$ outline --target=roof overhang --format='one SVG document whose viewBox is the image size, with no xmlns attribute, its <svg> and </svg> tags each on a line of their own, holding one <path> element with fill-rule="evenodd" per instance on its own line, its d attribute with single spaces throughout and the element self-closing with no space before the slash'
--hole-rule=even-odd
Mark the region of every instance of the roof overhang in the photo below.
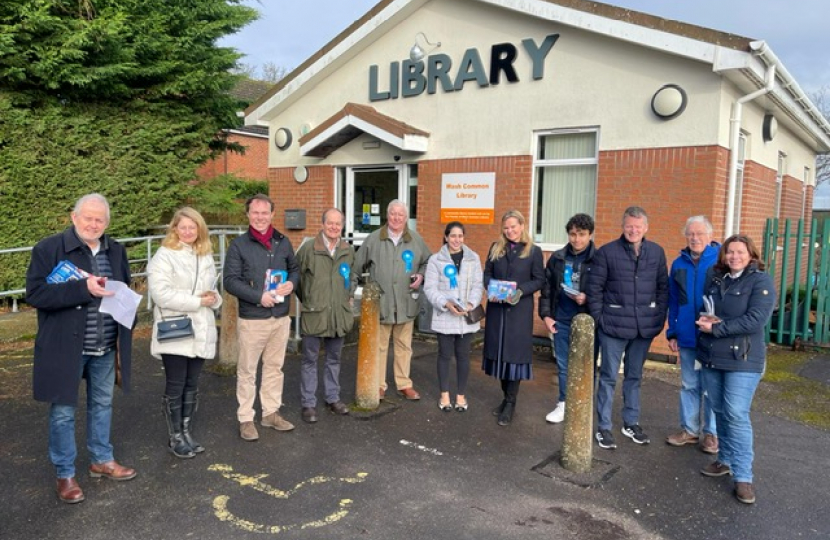
<svg viewBox="0 0 830 540">
<path fill-rule="evenodd" d="M 373 107 L 351 103 L 347 103 L 345 107 L 322 123 L 316 128 L 300 138 L 300 153 L 304 156 L 324 158 L 362 134 L 368 134 L 403 151 L 418 153 L 425 153 L 428 148 L 429 133 L 378 112 Z"/>
</svg>

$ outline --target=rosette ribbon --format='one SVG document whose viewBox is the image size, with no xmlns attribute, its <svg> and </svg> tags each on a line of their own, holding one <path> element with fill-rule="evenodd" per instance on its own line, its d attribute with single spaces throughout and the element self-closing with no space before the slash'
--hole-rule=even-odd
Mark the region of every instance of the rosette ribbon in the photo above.
<svg viewBox="0 0 830 540">
<path fill-rule="evenodd" d="M 344 283 L 346 290 L 350 289 L 350 266 L 346 263 L 342 263 L 339 267 L 339 273 L 344 279 Z"/>
<path fill-rule="evenodd" d="M 409 274 L 412 270 L 412 262 L 414 258 L 414 253 L 410 250 L 405 250 L 402 254 L 402 258 L 405 264 L 405 271 Z"/>
<path fill-rule="evenodd" d="M 444 269 L 444 274 L 449 280 L 451 289 L 454 289 L 458 287 L 457 276 L 457 269 L 454 264 L 447 264 Z"/>
</svg>

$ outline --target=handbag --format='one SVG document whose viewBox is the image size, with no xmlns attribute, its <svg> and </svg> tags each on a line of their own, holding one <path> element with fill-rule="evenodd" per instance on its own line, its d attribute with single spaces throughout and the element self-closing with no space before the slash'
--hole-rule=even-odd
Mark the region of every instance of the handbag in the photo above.
<svg viewBox="0 0 830 540">
<path fill-rule="evenodd" d="M 469 324 L 474 324 L 480 321 L 485 318 L 485 311 L 483 305 L 479 302 L 477 306 L 471 310 L 466 313 L 464 317 L 466 322 Z M 469 296 L 471 285 L 471 278 L 468 278 L 467 283 L 467 294 L 466 296 L 469 301 Z"/>
<path fill-rule="evenodd" d="M 474 324 L 480 321 L 485 318 L 485 308 L 480 304 L 473 309 L 467 312 L 465 319 L 468 324 Z"/>
<path fill-rule="evenodd" d="M 156 323 L 156 337 L 157 341 L 162 342 L 194 337 L 194 331 L 192 321 L 188 315 L 181 315 L 165 318 L 159 308 L 159 314 L 162 320 Z M 197 255 L 196 266 L 196 275 L 191 294 L 194 294 L 198 278 L 199 261 Z"/>
<path fill-rule="evenodd" d="M 164 318 L 156 323 L 157 332 L 156 339 L 161 342 L 193 337 L 194 331 L 190 317 L 186 315 L 183 315 L 174 317 Z"/>
</svg>

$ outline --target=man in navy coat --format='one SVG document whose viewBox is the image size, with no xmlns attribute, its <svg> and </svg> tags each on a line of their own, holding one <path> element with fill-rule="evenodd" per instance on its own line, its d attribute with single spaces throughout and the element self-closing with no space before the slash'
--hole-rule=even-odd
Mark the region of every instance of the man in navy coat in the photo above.
<svg viewBox="0 0 830 540">
<path fill-rule="evenodd" d="M 114 294 L 105 288 L 107 278 L 129 284 L 130 276 L 128 260 L 124 248 L 104 233 L 109 223 L 109 204 L 101 194 L 89 194 L 78 200 L 71 215 L 73 225 L 63 232 L 47 237 L 34 247 L 26 278 L 27 302 L 38 310 L 38 331 L 35 342 L 33 384 L 34 399 L 49 403 L 49 454 L 57 474 L 57 495 L 62 502 L 72 504 L 84 501 L 84 495 L 75 478 L 75 461 L 77 454 L 75 439 L 75 417 L 80 381 L 86 379 L 87 412 L 87 447 L 90 453 L 89 475 L 94 478 L 103 477 L 119 481 L 129 480 L 137 476 L 134 469 L 123 466 L 114 460 L 110 434 L 113 394 L 119 357 L 122 388 L 129 389 L 132 330 L 115 322 L 111 316 L 100 311 L 101 298 Z M 83 275 L 57 282 L 48 279 L 54 268 L 65 261 L 78 268 Z"/>
<path fill-rule="evenodd" d="M 648 228 L 648 220 L 645 210 L 635 205 L 626 209 L 623 218 L 623 232 L 620 238 L 599 248 L 588 270 L 587 296 L 590 313 L 596 322 L 601 352 L 601 362 L 596 400 L 598 420 L 596 438 L 600 447 L 608 449 L 617 448 L 611 430 L 611 415 L 613 398 L 621 360 L 624 356 L 623 406 L 622 415 L 623 423 L 622 434 L 639 444 L 647 444 L 651 441 L 639 426 L 640 404 L 640 388 L 644 363 L 653 338 L 664 329 L 668 304 L 668 273 L 665 253 L 661 246 L 644 238 Z"/>
</svg>

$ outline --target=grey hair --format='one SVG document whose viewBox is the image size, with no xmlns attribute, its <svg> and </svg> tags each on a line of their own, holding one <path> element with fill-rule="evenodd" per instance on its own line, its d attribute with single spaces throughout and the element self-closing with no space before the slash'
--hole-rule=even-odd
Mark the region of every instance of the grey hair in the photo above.
<svg viewBox="0 0 830 540">
<path fill-rule="evenodd" d="M 342 219 L 343 214 L 344 213 L 337 208 L 333 207 L 332 207 L 323 211 L 321 219 L 321 223 L 325 224 L 327 215 L 331 212 L 334 211 L 340 214 Z"/>
<path fill-rule="evenodd" d="M 626 217 L 640 218 L 644 219 L 646 224 L 648 224 L 648 217 L 646 211 L 642 207 L 636 206 L 630 206 L 624 211 L 623 218 L 623 223 Z"/>
<path fill-rule="evenodd" d="M 387 217 L 389 214 L 389 212 L 392 207 L 397 205 L 398 206 L 402 207 L 406 214 L 408 219 L 409 215 L 408 209 L 405 203 L 398 199 L 392 199 L 387 206 Z"/>
<path fill-rule="evenodd" d="M 85 195 L 78 199 L 74 206 L 73 213 L 75 214 L 79 214 L 81 208 L 88 202 L 96 202 L 104 206 L 106 215 L 107 222 L 110 222 L 110 207 L 106 198 L 99 193 L 94 193 Z"/>
<path fill-rule="evenodd" d="M 703 215 L 696 215 L 698 216 L 693 216 L 687 219 L 683 232 L 684 236 L 688 234 L 689 229 L 692 224 L 697 223 L 702 223 L 705 227 L 710 237 L 714 231 L 712 223 Z"/>
</svg>

